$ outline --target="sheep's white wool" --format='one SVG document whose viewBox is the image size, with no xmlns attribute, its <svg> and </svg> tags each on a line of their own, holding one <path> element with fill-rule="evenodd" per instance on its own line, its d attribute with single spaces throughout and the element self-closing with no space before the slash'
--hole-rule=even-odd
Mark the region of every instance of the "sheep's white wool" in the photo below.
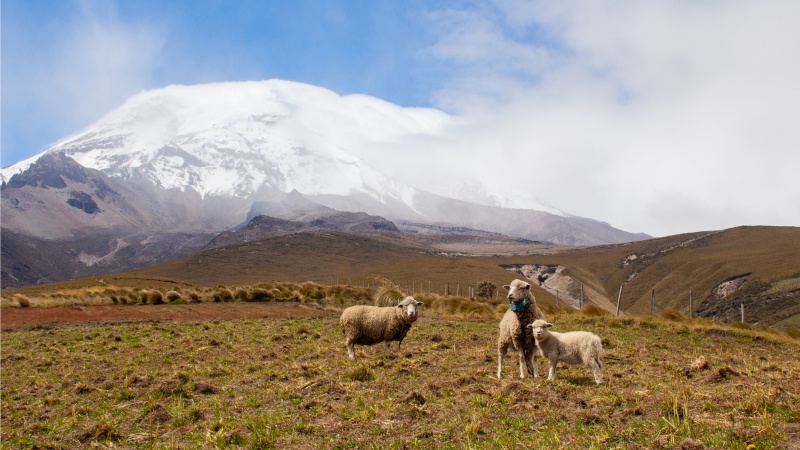
<svg viewBox="0 0 800 450">
<path fill-rule="evenodd" d="M 532 329 L 535 340 L 543 355 L 551 363 L 547 380 L 555 380 L 556 366 L 558 362 L 564 362 L 571 365 L 584 365 L 592 371 L 596 383 L 600 384 L 602 380 L 602 362 L 600 358 L 602 351 L 602 345 L 599 336 L 585 331 L 577 331 L 561 333 L 548 330 L 554 325 L 544 320 L 537 320 L 528 326 Z"/>
<path fill-rule="evenodd" d="M 536 343 L 526 326 L 533 322 L 536 318 L 544 319 L 544 314 L 537 308 L 535 298 L 531 292 L 531 285 L 523 280 L 516 279 L 504 287 L 508 292 L 509 307 L 500 323 L 500 333 L 498 339 L 498 362 L 497 377 L 501 379 L 502 371 L 502 362 L 509 347 L 513 347 L 517 351 L 519 358 L 519 368 L 520 378 L 524 378 L 526 366 L 528 370 L 535 378 L 539 375 L 535 361 L 536 349 Z"/>
<path fill-rule="evenodd" d="M 389 350 L 390 341 L 398 341 L 398 349 L 412 325 L 419 317 L 419 308 L 423 303 L 415 300 L 412 296 L 408 296 L 395 307 L 382 307 L 362 305 L 353 306 L 344 310 L 340 318 L 340 326 L 345 337 L 345 343 L 348 349 L 348 354 L 351 359 L 355 358 L 354 344 L 365 345 L 373 345 L 385 341 L 385 352 Z"/>
</svg>

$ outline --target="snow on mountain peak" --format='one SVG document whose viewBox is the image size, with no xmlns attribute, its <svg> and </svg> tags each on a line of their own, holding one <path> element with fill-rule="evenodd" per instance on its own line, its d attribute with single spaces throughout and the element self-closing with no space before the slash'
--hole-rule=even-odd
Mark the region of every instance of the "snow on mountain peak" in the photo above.
<svg viewBox="0 0 800 450">
<path fill-rule="evenodd" d="M 82 165 L 122 177 L 140 174 L 165 189 L 192 189 L 203 195 L 247 197 L 266 186 L 286 191 L 297 190 L 309 195 L 322 194 L 346 195 L 354 191 L 376 193 L 385 189 L 380 185 L 373 185 L 366 189 L 364 184 L 383 183 L 375 173 L 367 175 L 368 169 L 347 148 L 394 140 L 402 136 L 434 133 L 450 121 L 450 117 L 440 111 L 418 108 L 403 108 L 378 99 L 362 95 L 341 96 L 329 90 L 300 83 L 278 80 L 256 82 L 219 83 L 193 86 L 170 86 L 136 95 L 79 134 L 60 142 L 49 151 L 64 151 Z"/>
<path fill-rule="evenodd" d="M 323 88 L 296 82 L 274 80 L 218 83 L 191 86 L 173 85 L 138 94 L 82 132 L 58 143 L 47 152 L 63 151 L 82 165 L 120 178 L 143 177 L 164 189 L 193 190 L 202 196 L 237 197 L 247 199 L 265 188 L 287 192 L 295 190 L 307 195 L 336 195 L 365 194 L 382 203 L 395 199 L 411 207 L 417 190 L 368 166 L 357 155 L 415 136 L 439 136 L 457 120 L 441 111 L 425 108 L 404 108 L 367 95 L 340 95 Z M 527 198 L 490 191 L 476 181 L 445 189 L 438 194 L 493 206 L 533 209 L 564 214 L 533 197 Z M 28 167 L 38 156 L 2 170 L 0 177 L 5 180 Z"/>
</svg>

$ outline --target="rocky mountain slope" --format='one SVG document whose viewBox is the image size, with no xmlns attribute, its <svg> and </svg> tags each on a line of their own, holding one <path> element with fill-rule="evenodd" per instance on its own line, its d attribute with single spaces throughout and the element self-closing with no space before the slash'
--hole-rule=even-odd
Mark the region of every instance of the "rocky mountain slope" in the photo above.
<svg viewBox="0 0 800 450">
<path fill-rule="evenodd" d="M 450 229 L 464 228 L 529 240 L 571 245 L 587 245 L 633 241 L 648 237 L 615 229 L 606 223 L 570 215 L 546 205 L 526 191 L 507 198 L 486 192 L 479 182 L 463 180 L 471 188 L 457 192 L 484 192 L 469 198 L 452 198 L 419 190 L 368 165 L 358 156 L 390 143 L 434 133 L 449 125 L 452 119 L 440 111 L 399 107 L 367 96 L 342 96 L 314 86 L 277 80 L 255 82 L 169 87 L 139 94 L 78 135 L 67 138 L 44 153 L 1 170 L 4 286 L 61 280 L 65 277 L 141 267 L 190 253 L 206 245 L 217 234 L 238 229 L 259 215 L 300 222 L 305 226 L 361 232 L 378 230 L 393 231 L 400 222 Z M 51 253 L 36 250 L 49 246 L 64 250 L 53 261 Z M 50 253 L 49 261 L 37 261 Z M 58 270 L 43 269 L 53 264 Z"/>
</svg>

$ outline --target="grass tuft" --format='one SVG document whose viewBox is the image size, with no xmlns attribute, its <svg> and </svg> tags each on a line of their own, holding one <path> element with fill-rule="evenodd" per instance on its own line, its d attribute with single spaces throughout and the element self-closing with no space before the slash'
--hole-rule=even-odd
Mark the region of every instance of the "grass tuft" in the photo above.
<svg viewBox="0 0 800 450">
<path fill-rule="evenodd" d="M 372 370 L 365 366 L 359 366 L 351 371 L 348 375 L 347 378 L 352 381 L 365 382 L 371 381 L 375 379 L 375 375 Z"/>
</svg>

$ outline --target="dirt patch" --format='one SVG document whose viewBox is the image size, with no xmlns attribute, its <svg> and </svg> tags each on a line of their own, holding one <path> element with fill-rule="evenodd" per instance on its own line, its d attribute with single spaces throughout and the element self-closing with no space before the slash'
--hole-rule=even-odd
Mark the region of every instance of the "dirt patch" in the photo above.
<svg viewBox="0 0 800 450">
<path fill-rule="evenodd" d="M 117 305 L 75 306 L 44 308 L 27 308 L 3 309 L 0 315 L 0 330 L 11 330 L 35 327 L 75 323 L 149 321 L 193 321 L 219 319 L 277 318 L 302 316 L 303 317 L 318 317 L 335 315 L 334 312 L 318 309 L 296 303 L 240 303 L 209 303 L 174 305 L 167 304 L 157 305 Z"/>
</svg>

